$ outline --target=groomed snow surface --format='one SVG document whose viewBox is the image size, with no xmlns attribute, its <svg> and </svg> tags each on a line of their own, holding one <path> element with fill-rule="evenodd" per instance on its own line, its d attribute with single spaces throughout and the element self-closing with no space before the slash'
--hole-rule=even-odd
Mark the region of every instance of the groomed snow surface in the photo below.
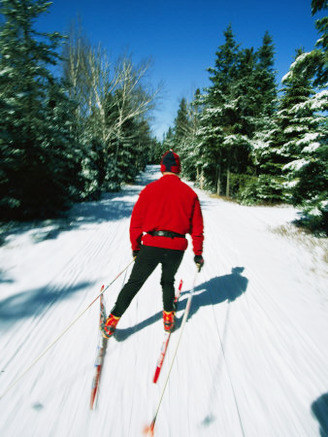
<svg viewBox="0 0 328 437">
<path fill-rule="evenodd" d="M 204 268 L 196 277 L 196 286 L 191 309 L 158 414 L 155 429 L 155 437 L 322 437 L 328 434 L 328 302 L 327 239 L 317 240 L 296 230 L 292 224 L 298 212 L 290 207 L 246 207 L 211 197 L 198 190 L 205 221 Z M 127 186 L 119 193 L 107 195 L 101 201 L 75 205 L 69 220 L 23 228 L 8 237 L 0 250 L 1 269 L 0 300 L 0 437 L 142 437 L 144 427 L 150 424 L 158 405 L 180 332 L 179 325 L 196 272 L 190 243 L 175 279 L 184 281 L 178 309 L 178 327 L 172 336 L 160 378 L 156 386 L 152 381 L 163 338 L 160 267 L 155 270 L 120 321 L 115 337 L 109 341 L 95 411 L 89 410 L 90 394 L 98 336 L 99 300 L 95 302 L 28 372 L 20 378 L 33 362 L 96 297 L 102 284 L 107 285 L 132 260 L 128 231 L 131 211 L 143 186 L 160 177 L 159 166 L 149 166 L 134 186 Z M 106 306 L 109 311 L 130 271 L 131 267 L 105 293 Z"/>
</svg>

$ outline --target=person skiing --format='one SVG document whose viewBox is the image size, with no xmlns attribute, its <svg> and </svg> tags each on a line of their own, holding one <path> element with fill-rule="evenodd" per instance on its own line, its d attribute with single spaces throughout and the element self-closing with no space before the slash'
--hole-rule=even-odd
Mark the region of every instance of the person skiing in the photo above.
<svg viewBox="0 0 328 437">
<path fill-rule="evenodd" d="M 181 170 L 180 157 L 171 150 L 164 154 L 161 160 L 161 167 L 162 177 L 156 181 L 150 183 L 142 190 L 132 212 L 130 224 L 130 239 L 135 262 L 128 281 L 121 290 L 114 306 L 102 329 L 104 338 L 109 338 L 114 334 L 117 324 L 135 296 L 159 263 L 162 267 L 161 281 L 163 302 L 163 316 L 164 330 L 170 332 L 174 329 L 175 319 L 174 287 L 175 275 L 179 267 L 188 244 L 185 234 L 191 234 L 194 256 L 194 260 L 199 270 L 204 266 L 203 251 L 204 230 L 202 212 L 197 194 L 188 185 L 181 181 L 179 174 Z"/>
</svg>

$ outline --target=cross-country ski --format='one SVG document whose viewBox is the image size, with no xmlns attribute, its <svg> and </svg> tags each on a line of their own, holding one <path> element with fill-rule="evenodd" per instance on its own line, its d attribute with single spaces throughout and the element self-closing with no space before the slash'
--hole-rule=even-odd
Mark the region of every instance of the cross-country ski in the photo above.
<svg viewBox="0 0 328 437">
<path fill-rule="evenodd" d="M 153 383 L 157 382 L 163 365 L 170 338 L 171 336 L 171 332 L 165 332 L 164 337 L 161 348 L 159 357 L 157 363 L 153 378 Z M 177 293 L 176 295 L 175 302 L 177 304 L 181 293 L 183 282 L 184 281 L 180 280 Z"/>
<path fill-rule="evenodd" d="M 99 298 L 100 302 L 99 332 L 99 336 L 97 348 L 97 352 L 94 367 L 95 365 L 95 373 L 92 381 L 92 385 L 90 401 L 90 409 L 94 409 L 99 387 L 102 369 L 105 357 L 107 346 L 107 339 L 104 338 L 102 334 L 102 327 L 105 322 L 106 318 L 106 312 L 104 304 L 104 298 L 102 293 Z M 104 284 L 101 288 L 101 293 L 104 289 Z"/>
</svg>

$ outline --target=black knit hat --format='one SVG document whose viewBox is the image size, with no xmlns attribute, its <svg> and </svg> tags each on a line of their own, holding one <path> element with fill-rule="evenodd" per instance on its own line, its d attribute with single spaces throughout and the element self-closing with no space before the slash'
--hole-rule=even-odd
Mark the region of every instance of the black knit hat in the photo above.
<svg viewBox="0 0 328 437">
<path fill-rule="evenodd" d="M 165 172 L 180 173 L 181 171 L 180 159 L 178 155 L 171 150 L 170 150 L 163 155 L 161 162 L 161 173 Z"/>
</svg>

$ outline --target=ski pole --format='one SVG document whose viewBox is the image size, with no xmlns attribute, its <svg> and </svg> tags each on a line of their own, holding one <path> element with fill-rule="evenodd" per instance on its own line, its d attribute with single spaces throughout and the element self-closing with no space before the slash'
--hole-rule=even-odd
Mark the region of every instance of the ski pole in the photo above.
<svg viewBox="0 0 328 437">
<path fill-rule="evenodd" d="M 122 271 L 120 271 L 117 275 L 107 286 L 102 288 L 100 292 L 89 304 L 84 310 L 80 312 L 62 332 L 49 344 L 39 356 L 35 358 L 29 366 L 19 375 L 17 377 L 1 395 L 0 400 L 24 377 L 44 355 L 57 343 L 82 316 L 109 287 L 124 273 L 135 260 L 134 258 Z"/>
<path fill-rule="evenodd" d="M 171 362 L 167 377 L 163 388 L 157 408 L 150 426 L 144 429 L 144 433 L 148 436 L 152 437 L 154 434 L 154 429 L 157 417 L 164 395 L 168 382 L 177 352 L 179 347 L 183 332 L 186 321 L 188 317 L 190 311 L 192 298 L 194 293 L 197 275 L 198 272 L 200 272 L 200 268 L 201 267 L 197 266 L 197 270 L 194 277 L 193 284 L 188 297 L 182 321 L 180 328 L 180 333 L 176 347 Z"/>
</svg>

